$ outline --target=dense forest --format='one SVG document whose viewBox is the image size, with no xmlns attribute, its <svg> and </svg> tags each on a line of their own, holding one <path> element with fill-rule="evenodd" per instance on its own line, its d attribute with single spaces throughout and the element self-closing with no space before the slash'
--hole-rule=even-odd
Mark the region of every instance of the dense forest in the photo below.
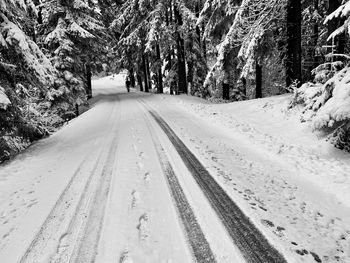
<svg viewBox="0 0 350 263">
<path fill-rule="evenodd" d="M 347 63 L 350 57 L 349 30 L 350 1 L 343 0 L 143 0 L 0 0 L 0 162 L 24 148 L 33 141 L 48 135 L 67 120 L 79 114 L 79 108 L 91 98 L 91 77 L 95 74 L 110 74 L 125 69 L 131 77 L 131 85 L 145 92 L 179 94 L 183 93 L 220 102 L 253 99 L 294 92 L 290 107 L 304 107 L 300 121 L 309 121 L 315 130 L 322 131 L 338 148 L 350 150 L 350 69 Z"/>
</svg>

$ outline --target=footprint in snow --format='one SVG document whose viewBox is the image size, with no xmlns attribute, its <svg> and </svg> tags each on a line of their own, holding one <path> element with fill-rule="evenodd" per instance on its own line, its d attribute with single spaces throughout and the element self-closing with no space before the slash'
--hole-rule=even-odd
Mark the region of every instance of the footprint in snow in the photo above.
<svg viewBox="0 0 350 263">
<path fill-rule="evenodd" d="M 150 172 L 146 172 L 144 175 L 144 180 L 147 182 L 149 182 L 150 178 Z"/>
<path fill-rule="evenodd" d="M 137 228 L 139 232 L 139 239 L 143 241 L 147 239 L 149 235 L 149 230 L 148 225 L 149 217 L 147 213 L 144 213 L 139 219 L 139 223 L 137 227 Z"/>
<path fill-rule="evenodd" d="M 133 208 L 137 207 L 140 202 L 140 196 L 139 191 L 138 193 L 135 189 L 132 193 L 132 200 L 131 207 Z"/>
<path fill-rule="evenodd" d="M 138 169 L 141 170 L 144 168 L 144 164 L 140 162 L 137 162 Z"/>
<path fill-rule="evenodd" d="M 140 158 L 145 159 L 146 159 L 146 156 L 144 152 L 140 152 L 139 155 Z"/>
<path fill-rule="evenodd" d="M 274 227 L 275 226 L 273 222 L 270 221 L 265 219 L 261 219 L 261 223 L 265 226 L 268 227 Z"/>
<path fill-rule="evenodd" d="M 119 262 L 120 263 L 132 263 L 134 262 L 130 256 L 130 252 L 126 250 L 126 251 L 123 252 L 120 257 Z"/>
</svg>

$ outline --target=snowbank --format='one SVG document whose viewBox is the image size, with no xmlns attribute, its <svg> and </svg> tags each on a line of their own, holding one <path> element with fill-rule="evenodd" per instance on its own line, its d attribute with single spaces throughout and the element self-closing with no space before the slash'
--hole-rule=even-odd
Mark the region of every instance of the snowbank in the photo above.
<svg viewBox="0 0 350 263">
<path fill-rule="evenodd" d="M 329 127 L 333 127 L 334 123 L 339 122 L 346 121 L 350 119 L 350 68 L 346 67 L 332 78 L 328 81 L 327 81 L 323 87 L 322 94 L 315 102 L 313 110 L 318 110 L 315 117 L 313 124 L 314 128 L 319 129 L 327 126 Z"/>
</svg>

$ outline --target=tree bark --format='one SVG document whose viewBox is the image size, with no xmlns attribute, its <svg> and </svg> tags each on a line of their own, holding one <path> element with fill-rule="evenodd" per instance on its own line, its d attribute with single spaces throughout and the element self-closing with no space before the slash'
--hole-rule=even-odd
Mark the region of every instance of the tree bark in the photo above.
<svg viewBox="0 0 350 263">
<path fill-rule="evenodd" d="M 163 80 L 162 71 L 161 67 L 162 67 L 160 51 L 160 47 L 158 43 L 157 42 L 156 49 L 157 55 L 157 59 L 159 63 L 158 72 L 158 82 L 157 93 L 163 93 Z"/>
<path fill-rule="evenodd" d="M 85 67 L 86 71 L 86 75 L 87 83 L 86 87 L 87 99 L 91 99 L 92 97 L 92 85 L 91 78 L 92 76 L 91 67 L 89 63 L 87 63 Z"/>
<path fill-rule="evenodd" d="M 149 88 L 148 84 L 147 73 L 146 61 L 145 54 L 142 55 L 143 70 L 144 76 L 145 92 L 149 92 Z"/>
<path fill-rule="evenodd" d="M 242 80 L 242 92 L 246 97 L 247 93 L 247 83 L 246 78 L 243 77 Z"/>
<path fill-rule="evenodd" d="M 133 87 L 134 89 L 135 85 L 135 79 L 134 72 L 133 68 L 130 68 L 129 71 L 130 77 L 131 87 Z"/>
<path fill-rule="evenodd" d="M 224 82 L 223 85 L 223 99 L 225 100 L 229 100 L 229 93 L 230 87 L 229 89 L 229 84 L 228 82 Z"/>
<path fill-rule="evenodd" d="M 148 91 L 153 89 L 152 88 L 152 84 L 151 75 L 149 64 L 149 62 L 148 55 L 145 56 L 146 62 L 147 76 L 148 84 L 148 88 L 150 89 L 146 92 L 150 92 Z"/>
<path fill-rule="evenodd" d="M 137 75 L 137 79 L 141 93 L 143 91 L 143 87 L 141 73 L 138 73 Z"/>
<path fill-rule="evenodd" d="M 287 43 L 286 66 L 286 86 L 289 87 L 294 81 L 298 81 L 299 86 L 302 81 L 301 53 L 301 22 L 302 18 L 301 9 L 301 0 L 287 0 Z"/>
<path fill-rule="evenodd" d="M 38 12 L 38 16 L 37 20 L 38 24 L 43 24 L 42 11 L 43 7 L 41 6 L 40 5 Z"/>
<path fill-rule="evenodd" d="M 169 9 L 167 9 L 166 16 L 166 26 L 169 26 L 172 22 L 173 15 L 172 14 L 172 1 L 170 0 L 169 5 Z M 172 53 L 174 57 L 174 49 L 172 48 L 170 48 L 168 52 L 167 59 L 167 68 L 170 73 L 172 70 L 173 63 L 172 62 Z M 172 81 L 169 83 L 170 87 L 170 95 L 174 95 L 173 81 L 172 83 Z"/>
<path fill-rule="evenodd" d="M 260 61 L 256 61 L 256 87 L 255 98 L 262 98 L 262 67 L 259 62 Z"/>
<path fill-rule="evenodd" d="M 179 31 L 177 30 L 176 34 L 177 36 L 177 56 L 178 62 L 177 60 L 178 85 L 178 89 L 177 94 L 181 92 L 187 94 L 187 82 L 186 69 L 185 52 L 184 41 L 181 36 Z M 174 7 L 175 18 L 176 20 L 177 26 L 181 26 L 183 23 L 182 17 L 176 7 Z"/>
<path fill-rule="evenodd" d="M 313 49 L 313 53 L 314 63 L 313 68 L 316 68 L 319 64 L 319 60 L 317 55 L 316 57 L 315 47 L 316 47 L 318 43 L 319 33 L 319 27 L 317 19 L 314 23 L 313 32 L 312 43 L 314 48 Z M 314 8 L 317 13 L 319 9 L 319 0 L 314 0 Z"/>
</svg>

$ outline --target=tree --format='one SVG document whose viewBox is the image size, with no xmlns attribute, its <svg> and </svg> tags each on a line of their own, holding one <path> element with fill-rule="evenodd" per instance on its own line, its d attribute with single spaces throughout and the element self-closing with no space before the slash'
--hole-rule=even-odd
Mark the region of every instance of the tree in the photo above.
<svg viewBox="0 0 350 263">
<path fill-rule="evenodd" d="M 106 30 L 103 24 L 98 20 L 99 15 L 96 11 L 95 6 L 89 6 L 89 1 L 80 0 L 68 1 L 62 1 L 58 0 L 54 1 L 49 0 L 42 3 L 43 22 L 39 28 L 42 45 L 49 50 L 55 67 L 58 71 L 58 78 L 55 82 L 55 89 L 48 95 L 58 113 L 63 115 L 68 111 L 74 112 L 76 105 L 82 105 L 86 100 L 86 96 L 91 99 L 91 76 L 94 71 L 102 70 L 102 64 L 107 60 L 106 49 L 106 42 L 102 42 L 106 39 Z"/>
<path fill-rule="evenodd" d="M 250 90 L 262 87 L 262 78 L 275 80 L 271 76 L 267 77 L 260 74 L 263 66 L 266 65 L 269 69 L 261 72 L 275 72 L 275 76 L 280 75 L 281 68 L 280 65 L 282 49 L 280 44 L 281 40 L 280 33 L 283 32 L 284 16 L 285 1 L 268 1 L 247 0 L 243 1 L 222 1 L 220 5 L 213 1 L 206 2 L 199 18 L 199 23 L 205 23 L 204 36 L 209 37 L 214 44 L 219 47 L 215 59 L 215 63 L 209 72 L 206 79 L 205 84 L 214 96 L 221 93 L 227 97 L 227 92 L 220 92 L 220 87 L 227 87 L 227 83 L 231 92 L 230 99 L 239 100 L 245 99 L 247 96 L 255 97 L 256 92 L 251 92 Z M 254 78 L 255 82 L 254 87 L 249 88 L 251 96 L 247 92 L 249 81 Z M 265 86 L 273 86 L 272 82 Z"/>
<path fill-rule="evenodd" d="M 302 81 L 301 60 L 301 22 L 302 18 L 301 13 L 301 0 L 288 0 L 286 10 L 287 16 L 286 21 L 287 19 L 287 40 L 286 63 L 286 86 L 288 87 L 292 85 L 292 84 L 296 82 L 300 85 Z"/>
<path fill-rule="evenodd" d="M 38 12 L 33 1 L 0 1 L 1 10 L 0 13 L 0 96 L 2 101 L 0 104 L 0 163 L 11 155 L 24 148 L 32 141 L 47 135 L 52 128 L 58 125 L 61 119 L 52 112 L 46 96 L 52 88 L 56 72 L 53 66 L 35 42 L 36 38 L 35 31 L 35 22 Z"/>
</svg>

